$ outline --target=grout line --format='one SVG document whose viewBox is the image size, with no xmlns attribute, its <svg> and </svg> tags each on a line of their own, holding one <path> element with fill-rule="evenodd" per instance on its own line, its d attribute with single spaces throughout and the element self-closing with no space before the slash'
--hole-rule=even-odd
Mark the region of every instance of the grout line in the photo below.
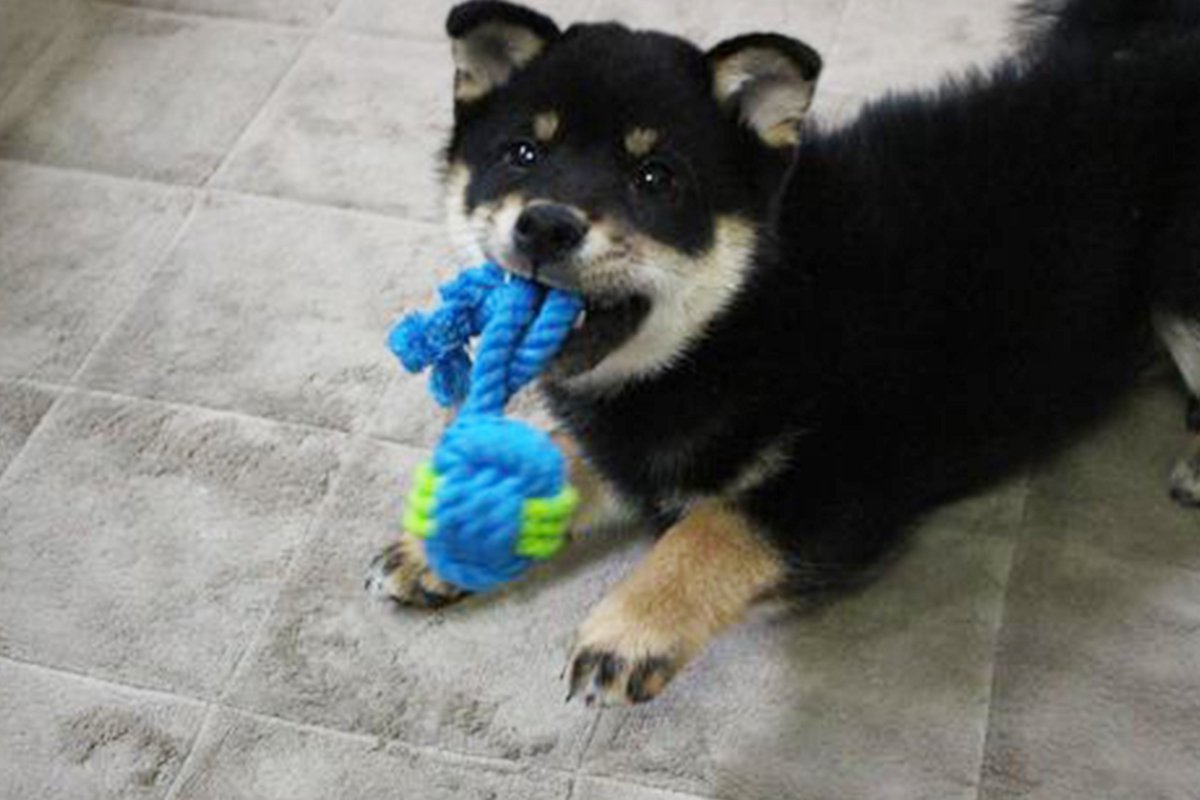
<svg viewBox="0 0 1200 800">
<path fill-rule="evenodd" d="M 387 738 L 368 733 L 344 730 L 317 724 L 303 722 L 246 708 L 220 699 L 207 699 L 193 695 L 157 689 L 95 676 L 66 667 L 47 665 L 0 653 L 0 662 L 9 662 L 34 671 L 54 674 L 111 691 L 137 693 L 151 696 L 160 700 L 206 707 L 205 716 L 195 738 L 198 743 L 204 729 L 217 712 L 222 711 L 271 725 L 338 738 L 364 744 L 398 747 L 414 754 L 449 760 L 459 760 L 505 771 L 518 771 L 531 767 L 533 771 L 555 774 L 573 781 L 583 777 L 659 791 L 699 800 L 717 800 L 717 798 L 644 782 L 623 774 L 579 773 L 566 768 L 545 764 L 528 765 L 523 761 L 463 752 L 441 747 L 420 744 L 400 738 Z M 190 751 L 178 774 L 183 776 L 187 762 L 191 757 Z M 164 800 L 171 798 L 169 791 Z"/>
<path fill-rule="evenodd" d="M 7 662 L 32 671 L 49 673 L 72 680 L 109 690 L 125 691 L 148 695 L 160 700 L 203 706 L 209 705 L 211 701 L 202 697 L 107 679 L 76 670 L 69 667 L 45 664 L 10 654 L 0 654 L 0 662 Z"/>
<path fill-rule="evenodd" d="M 990 672 L 986 706 L 982 722 L 983 728 L 983 735 L 980 747 L 975 785 L 975 800 L 981 799 L 988 747 L 991 737 L 991 719 L 998 679 L 999 658 L 1007 619 L 1009 593 L 1012 585 L 1012 578 L 1026 535 L 1029 507 L 1035 468 L 1031 468 L 1026 476 L 1022 492 L 1020 513 L 1016 524 L 1017 528 L 1006 568 L 1000 602 L 1000 611 L 996 623 L 989 664 Z"/>
<path fill-rule="evenodd" d="M 92 345 L 68 380 L 69 384 L 73 386 L 78 384 L 80 378 L 105 343 L 116 331 L 151 285 L 154 278 L 164 267 L 198 214 L 201 199 L 198 194 L 192 193 L 188 210 L 175 232 L 154 257 L 148 257 L 149 266 L 143 268 L 140 279 L 135 279 L 128 301 L 114 314 L 110 323 L 95 339 Z"/>
<path fill-rule="evenodd" d="M 456 751 L 440 747 L 419 744 L 398 738 L 387 738 L 370 734 L 346 731 L 287 719 L 218 702 L 219 708 L 250 719 L 299 731 L 326 735 L 376 747 L 396 747 L 414 754 L 449 760 L 459 760 L 502 771 L 517 772 L 530 769 L 567 778 L 571 777 L 571 772 L 564 768 L 546 764 L 530 764 L 525 761 Z"/>
<path fill-rule="evenodd" d="M 143 14 L 148 16 L 219 25 L 224 24 L 240 27 L 252 27 L 294 34 L 299 33 L 313 32 L 320 29 L 325 21 L 314 24 L 291 24 L 267 18 L 241 16 L 208 11 L 167 9 L 116 0 L 86 0 L 91 6 L 134 15 Z"/>
<path fill-rule="evenodd" d="M 337 469 L 327 483 L 325 494 L 312 512 L 309 520 L 303 531 L 299 534 L 284 566 L 275 595 L 247 640 L 246 645 L 228 672 L 217 692 L 217 699 L 224 704 L 237 682 L 243 677 L 243 666 L 255 651 L 264 637 L 269 624 L 283 600 L 292 579 L 299 567 L 304 549 L 318 534 L 325 519 L 324 515 L 336 497 L 353 461 L 352 457 L 358 449 L 359 437 L 352 435 L 339 444 L 339 461 Z"/>
<path fill-rule="evenodd" d="M 264 115 L 273 102 L 281 92 L 286 82 L 297 69 L 300 62 L 309 51 L 322 32 L 328 29 L 334 16 L 345 5 L 346 0 L 338 0 L 337 4 L 332 8 L 319 25 L 310 30 L 308 37 L 304 43 L 298 50 L 294 58 L 267 93 L 257 110 L 232 140 L 229 148 L 200 185 L 207 189 L 230 161 L 250 132 Z"/>
<path fill-rule="evenodd" d="M 26 168 L 52 171 L 109 181 L 129 183 L 175 191 L 193 192 L 203 197 L 233 197 L 294 206 L 299 208 L 319 210 L 379 221 L 421 226 L 440 229 L 437 222 L 417 217 L 389 213 L 369 208 L 347 205 L 338 205 L 291 196 L 277 195 L 234 188 L 216 187 L 206 187 L 183 183 L 174 183 L 141 176 L 124 175 L 95 168 L 88 168 L 33 161 L 11 156 L 0 156 L 0 165 L 9 164 Z"/>
<path fill-rule="evenodd" d="M 257 415 L 234 409 L 217 407 L 153 396 L 136 395 L 84 385 L 69 385 L 61 388 L 68 393 L 87 394 L 128 402 L 156 404 L 171 410 L 194 411 L 230 417 L 257 424 L 270 424 L 323 434 L 330 434 L 345 437 L 356 435 L 349 430 L 290 420 Z"/>
<path fill-rule="evenodd" d="M 197 186 L 184 183 L 175 183 L 143 176 L 127 175 L 90 168 L 34 161 L 11 155 L 2 155 L 0 159 L 0 167 L 5 165 L 38 171 L 56 172 L 71 176 L 85 177 L 99 181 L 172 191 L 177 193 L 184 192 L 200 192 Z"/>
<path fill-rule="evenodd" d="M 213 181 L 228 164 L 251 130 L 264 115 L 278 95 L 287 80 L 295 71 L 299 63 L 308 52 L 316 40 L 321 29 L 308 34 L 307 38 L 299 48 L 291 61 L 265 95 L 259 107 L 231 140 L 228 149 L 209 173 L 198 185 L 202 188 L 208 189 Z"/>
<path fill-rule="evenodd" d="M 368 733 L 344 730 L 317 724 L 301 722 L 272 714 L 256 711 L 216 699 L 207 699 L 190 694 L 162 690 L 95 676 L 66 667 L 48 665 L 0 653 L 0 662 L 8 662 L 35 671 L 49 673 L 113 691 L 132 692 L 151 696 L 160 700 L 205 707 L 213 713 L 224 711 L 271 725 L 333 737 L 377 747 L 381 745 L 395 747 L 417 754 L 449 760 L 460 760 L 506 771 L 519 771 L 528 767 L 524 761 L 457 751 L 442 747 L 420 744 L 397 737 L 390 738 Z M 536 764 L 533 769 L 569 778 L 573 775 L 568 769 L 551 765 Z"/>
<path fill-rule="evenodd" d="M 430 448 L 423 444 L 398 440 L 360 430 L 349 430 L 290 420 L 267 417 L 229 408 L 222 408 L 193 402 L 175 401 L 159 397 L 138 395 L 81 385 L 62 384 L 43 380 L 12 375 L 0 374 L 0 381 L 27 386 L 60 395 L 90 395 L 129 402 L 158 405 L 171 409 L 225 416 L 261 425 L 274 425 L 349 438 L 410 450 L 428 453 Z M 43 417 L 50 413 L 53 403 Z"/>
<path fill-rule="evenodd" d="M 6 484 L 6 479 L 11 475 L 16 473 L 14 468 L 23 458 L 29 449 L 30 444 L 36 436 L 40 437 L 49 417 L 59 407 L 67 393 L 59 389 L 55 389 L 52 401 L 27 435 L 17 451 L 10 459 L 7 464 L 0 468 L 0 489 Z M 45 390 L 47 388 L 31 384 L 26 384 Z"/>
<path fill-rule="evenodd" d="M 22 71 L 12 82 L 7 90 L 0 94 L 0 109 L 2 109 L 6 100 L 15 93 L 16 89 L 22 84 L 51 49 L 63 38 L 72 34 L 71 26 L 80 23 L 73 18 L 75 14 L 68 10 L 66 20 L 61 29 L 54 33 Z"/>
<path fill-rule="evenodd" d="M 88 9 L 76 4 L 73 8 L 67 11 L 61 27 L 45 46 L 16 79 L 5 93 L 0 96 L 0 111 L 4 110 L 5 104 L 17 96 L 27 81 L 31 80 L 43 62 L 52 58 L 54 53 L 66 46 L 65 42 L 72 38 L 81 36 L 85 28 L 91 27 L 92 23 Z"/>
<path fill-rule="evenodd" d="M 573 773 L 577 777 L 584 773 L 584 769 L 588 753 L 599 728 L 603 716 L 607 713 L 602 706 L 595 715 L 587 734 Z"/>
<path fill-rule="evenodd" d="M 634 787 L 668 795 L 683 800 L 744 800 L 727 795 L 707 794 L 701 794 L 668 786 L 655 784 L 639 780 L 632 776 L 583 773 L 580 777 L 617 785 Z"/>
<path fill-rule="evenodd" d="M 311 23 L 289 23 L 267 18 L 243 16 L 212 11 L 168 9 L 160 8 L 116 0 L 86 0 L 94 6 L 132 13 L 145 13 L 151 15 L 194 21 L 255 27 L 296 34 L 314 34 L 327 30 L 350 35 L 367 37 L 375 39 L 434 44 L 449 44 L 440 26 L 434 28 L 427 34 L 398 31 L 381 31 L 333 24 L 337 15 L 349 0 L 341 0 L 322 20 Z"/>
<path fill-rule="evenodd" d="M 200 748 L 201 743 L 209 730 L 215 717 L 217 706 L 213 703 L 208 703 L 186 754 L 180 765 L 178 770 L 166 792 L 163 796 L 163 800 L 171 800 L 175 797 L 185 777 L 188 773 L 188 769 Z"/>
</svg>

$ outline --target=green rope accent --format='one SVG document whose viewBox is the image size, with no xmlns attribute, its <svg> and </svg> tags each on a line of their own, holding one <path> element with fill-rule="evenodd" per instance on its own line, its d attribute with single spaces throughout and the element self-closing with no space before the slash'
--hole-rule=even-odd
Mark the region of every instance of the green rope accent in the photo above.
<svg viewBox="0 0 1200 800">
<path fill-rule="evenodd" d="M 551 498 L 535 498 L 525 501 L 522 508 L 522 527 L 517 539 L 516 550 L 518 554 L 532 559 L 543 560 L 553 557 L 565 546 L 571 516 L 578 504 L 578 493 L 570 486 L 565 486 L 559 494 Z"/>
<path fill-rule="evenodd" d="M 519 555 L 536 560 L 546 560 L 557 554 L 565 545 L 571 518 L 579 502 L 578 492 L 572 487 L 567 485 L 558 495 L 548 498 L 533 498 L 524 502 L 522 508 L 521 528 L 517 539 L 516 550 Z M 403 529 L 418 538 L 427 539 L 435 533 L 436 492 L 442 480 L 435 472 L 429 462 L 417 467 L 403 518 Z"/>
<path fill-rule="evenodd" d="M 414 482 L 407 502 L 403 519 L 403 528 L 417 538 L 426 539 L 435 533 L 436 525 L 434 517 L 434 509 L 436 505 L 436 493 L 440 480 L 432 468 L 431 463 L 426 462 L 418 467 L 414 476 Z"/>
</svg>

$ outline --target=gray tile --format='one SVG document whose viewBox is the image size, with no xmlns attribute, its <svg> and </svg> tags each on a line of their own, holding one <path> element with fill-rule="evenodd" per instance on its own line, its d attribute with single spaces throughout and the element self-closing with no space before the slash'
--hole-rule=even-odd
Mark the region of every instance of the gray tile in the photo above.
<svg viewBox="0 0 1200 800">
<path fill-rule="evenodd" d="M 1167 478 L 1175 460 L 1183 454 L 1187 441 L 1183 423 L 1185 402 L 1172 377 L 1146 382 L 1123 400 L 1101 427 L 1088 433 L 1034 474 L 1028 510 L 1028 533 L 1032 539 L 1088 545 L 1122 558 L 1156 561 L 1200 570 L 1200 512 L 1178 506 L 1167 497 Z"/>
<path fill-rule="evenodd" d="M 1129 798 L 1180 800 L 1194 798 L 1200 782 L 1200 698 L 1195 689 L 1200 660 L 1200 576 L 1192 571 L 1152 564 L 1120 561 L 1087 548 L 1027 540 L 1013 572 L 996 672 L 996 683 L 980 800 L 1115 800 Z"/>
<path fill-rule="evenodd" d="M 185 183 L 198 183 L 210 174 L 292 61 L 304 38 L 280 28 L 263 28 L 233 22 L 159 14 L 100 5 L 88 6 L 93 21 L 74 35 L 61 38 L 0 106 L 0 156 Z"/>
<path fill-rule="evenodd" d="M 188 231 L 129 314 L 95 354 L 80 380 L 89 386 L 240 411 L 285 420 L 345 429 L 365 424 L 389 378 L 400 368 L 384 344 L 390 323 L 403 310 L 427 302 L 448 260 L 442 255 L 440 234 L 430 226 L 278 201 L 219 194 L 206 199 Z"/>
<path fill-rule="evenodd" d="M 696 800 L 697 795 L 687 794 L 640 786 L 625 782 L 581 776 L 577 779 L 571 800 Z"/>
<path fill-rule="evenodd" d="M 565 776 L 535 772 L 515 766 L 475 761 L 444 754 L 415 751 L 397 743 L 387 744 L 364 737 L 353 737 L 222 710 L 207 727 L 173 800 L 327 800 L 331 798 L 421 798 L 425 800 L 560 800 L 567 795 L 568 781 Z"/>
<path fill-rule="evenodd" d="M 437 154 L 451 125 L 452 64 L 448 46 L 339 33 L 333 33 L 315 41 L 215 178 L 215 185 L 430 220 L 439 220 L 442 203 Z"/>
<path fill-rule="evenodd" d="M 0 101 L 26 71 L 60 33 L 73 23 L 77 4 L 71 0 L 6 0 L 0 7 Z"/>
<path fill-rule="evenodd" d="M 105 0 L 123 5 L 195 14 L 236 17 L 302 26 L 313 26 L 321 24 L 338 5 L 338 0 Z"/>
<path fill-rule="evenodd" d="M 450 9 L 456 4 L 455 0 L 406 0 L 402 4 L 391 0 L 348 0 L 338 10 L 332 21 L 334 25 L 345 29 L 373 33 L 394 34 L 440 41 L 445 40 L 444 23 Z M 596 0 L 538 0 L 530 5 L 542 13 L 549 15 L 562 27 L 585 17 L 588 10 Z"/>
<path fill-rule="evenodd" d="M 596 0 L 590 11 L 592 19 L 618 21 L 635 28 L 657 29 L 689 38 L 704 47 L 709 47 L 726 38 L 746 33 L 765 31 L 783 33 L 804 40 L 827 56 L 834 43 L 838 26 L 848 0 L 790 0 L 786 3 L 766 2 L 730 2 L 722 0 Z"/>
<path fill-rule="evenodd" d="M 183 763 L 203 716 L 203 705 L 154 693 L 135 691 L 0 659 L 0 768 L 0 797 L 45 800 L 146 800 L 163 797 Z"/>
<path fill-rule="evenodd" d="M 1012 49 L 1013 15 L 1018 5 L 1017 0 L 978 0 L 969 4 L 957 0 L 851 0 L 836 47 L 828 55 L 823 85 L 827 89 L 856 95 L 875 96 L 889 89 L 903 89 L 933 85 L 947 75 L 960 73 L 970 68 L 988 65 Z"/>
<path fill-rule="evenodd" d="M 4 531 L 4 547 L 0 551 L 0 654 L 145 686 L 204 696 L 213 695 L 223 684 L 280 587 L 288 557 L 303 535 L 339 462 L 340 437 L 213 413 L 79 394 L 63 398 L 0 486 L 0 531 Z"/>
<path fill-rule="evenodd" d="M 453 420 L 453 412 L 437 405 L 430 394 L 428 387 L 428 372 L 416 377 L 401 371 L 390 382 L 369 429 L 372 435 L 405 445 L 426 448 L 435 448 L 445 427 Z M 513 397 L 506 411 L 506 416 L 524 421 L 543 430 L 551 430 L 555 424 L 541 396 L 534 387 L 529 387 Z"/>
<path fill-rule="evenodd" d="M 578 704 L 564 705 L 565 687 L 560 679 L 571 634 L 588 609 L 627 566 L 639 544 L 597 538 L 564 555 L 553 566 L 497 595 L 472 599 L 437 613 L 394 608 L 366 596 L 361 587 L 367 561 L 395 535 L 410 474 L 424 452 L 367 442 L 348 468 L 310 546 L 305 549 L 255 652 L 249 656 L 226 701 L 236 706 L 293 720 L 472 754 L 573 769 L 594 716 Z"/>
<path fill-rule="evenodd" d="M 857 96 L 844 94 L 835 91 L 827 90 L 822 87 L 818 89 L 808 115 L 807 119 L 816 123 L 821 130 L 828 131 L 842 127 L 852 122 L 856 118 L 864 103 L 864 99 Z"/>
<path fill-rule="evenodd" d="M 184 221 L 192 200 L 185 191 L 11 163 L 0 163 L 0 342 L 0 374 L 62 382 L 72 376 L 96 342 L 139 289 Z"/>
<path fill-rule="evenodd" d="M 949 507 L 924 522 L 908 550 L 874 585 L 807 614 L 763 613 L 721 639 L 653 705 L 605 713 L 583 763 L 587 774 L 627 778 L 666 789 L 747 800 L 787 797 L 854 798 L 974 798 L 988 704 L 992 656 L 1023 493 L 1010 490 L 1002 503 L 983 496 Z"/>
<path fill-rule="evenodd" d="M 417 376 L 402 373 L 392 378 L 375 415 L 370 430 L 372 435 L 405 445 L 432 449 L 436 446 L 444 427 L 452 421 L 453 413 L 437 405 L 429 394 L 427 373 Z M 401 369 L 397 363 L 396 370 Z"/>
<path fill-rule="evenodd" d="M 56 394 L 49 390 L 7 381 L 0 380 L 0 476 L 24 445 L 29 436 L 54 401 Z"/>
</svg>

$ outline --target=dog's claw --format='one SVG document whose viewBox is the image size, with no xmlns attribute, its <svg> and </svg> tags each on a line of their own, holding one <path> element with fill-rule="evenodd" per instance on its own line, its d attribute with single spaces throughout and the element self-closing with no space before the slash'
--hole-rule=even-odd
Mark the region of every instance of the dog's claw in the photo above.
<svg viewBox="0 0 1200 800">
<path fill-rule="evenodd" d="M 678 662 L 670 657 L 648 656 L 630 660 L 611 652 L 604 652 L 585 648 L 577 652 L 572 659 L 567 703 L 581 695 L 586 706 L 632 705 L 649 701 L 659 694 L 678 670 Z"/>
</svg>

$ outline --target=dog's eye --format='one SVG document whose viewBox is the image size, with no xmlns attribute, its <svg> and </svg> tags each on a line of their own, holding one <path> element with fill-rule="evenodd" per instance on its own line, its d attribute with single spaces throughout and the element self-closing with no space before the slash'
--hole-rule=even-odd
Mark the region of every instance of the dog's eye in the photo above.
<svg viewBox="0 0 1200 800">
<path fill-rule="evenodd" d="M 534 143 L 527 140 L 517 140 L 508 146 L 506 152 L 506 159 L 511 165 L 522 168 L 528 168 L 537 163 L 541 154 L 539 148 Z"/>
<path fill-rule="evenodd" d="M 675 176 L 673 171 L 665 164 L 660 161 L 645 161 L 637 167 L 632 178 L 635 190 L 649 194 L 663 194 L 675 188 Z"/>
</svg>

